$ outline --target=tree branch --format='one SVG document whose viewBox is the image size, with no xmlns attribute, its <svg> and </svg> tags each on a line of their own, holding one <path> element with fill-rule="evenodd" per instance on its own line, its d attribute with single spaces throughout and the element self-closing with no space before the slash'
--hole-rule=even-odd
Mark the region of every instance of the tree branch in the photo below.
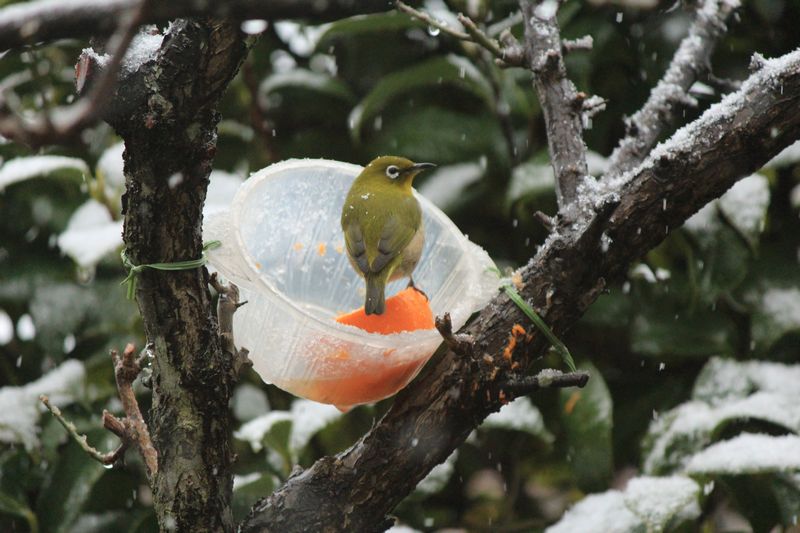
<svg viewBox="0 0 800 533">
<path fill-rule="evenodd" d="M 609 158 L 609 167 L 605 175 L 611 177 L 626 172 L 641 163 L 658 140 L 664 129 L 675 122 L 679 111 L 686 105 L 697 105 L 689 93 L 689 89 L 702 73 L 710 70 L 710 58 L 717 42 L 726 30 L 726 21 L 739 4 L 739 0 L 703 0 L 696 13 L 696 17 L 690 28 L 689 33 L 682 41 L 663 77 L 653 89 L 644 106 L 626 121 L 627 133 Z"/>
<path fill-rule="evenodd" d="M 800 114 L 785 112 L 800 105 L 800 50 L 767 63 L 737 91 L 674 136 L 626 178 L 607 190 L 620 201 L 600 229 L 577 224 L 560 228 L 522 271 L 522 296 L 535 307 L 559 335 L 572 326 L 598 295 L 597 286 L 623 276 L 631 263 L 651 249 L 701 207 L 727 190 L 733 183 L 757 169 L 800 136 Z M 471 358 L 449 350 L 432 360 L 416 380 L 398 394 L 390 410 L 374 428 L 349 449 L 336 456 L 319 459 L 311 468 L 291 476 L 279 490 L 256 505 L 242 526 L 241 531 L 372 531 L 385 522 L 385 515 L 404 498 L 429 471 L 448 456 L 490 412 L 497 410 L 503 402 L 490 392 L 495 385 L 486 367 L 479 362 L 486 355 L 499 359 L 513 324 L 526 324 L 524 314 L 501 293 L 461 332 L 474 338 L 475 354 Z M 525 369 L 547 348 L 540 338 L 515 350 L 514 359 Z M 611 242 L 603 253 L 598 235 L 607 235 Z M 498 383 L 511 377 L 502 373 L 495 376 Z"/>
<path fill-rule="evenodd" d="M 60 0 L 39 0 L 7 6 L 0 10 L 0 51 L 42 41 L 69 38 L 110 35 L 114 31 L 119 17 L 136 6 L 138 0 L 75 0 L 67 2 Z M 300 18 L 318 21 L 332 20 L 362 13 L 385 11 L 391 8 L 389 0 L 327 0 L 322 2 L 315 0 L 231 0 L 223 2 L 182 0 L 174 0 L 169 2 L 153 2 L 146 12 L 142 22 L 160 24 L 181 17 L 198 17 L 209 16 L 234 20 L 261 19 L 270 20 Z"/>
<path fill-rule="evenodd" d="M 582 138 L 583 127 L 582 123 L 583 103 L 585 96 L 581 97 L 567 76 L 562 53 L 562 43 L 556 17 L 556 2 L 544 1 L 521 0 L 525 32 L 525 46 L 529 68 L 533 73 L 534 85 L 545 119 L 550 157 L 557 183 L 556 192 L 559 208 L 566 213 L 566 209 L 575 199 L 578 185 L 588 173 L 585 155 L 586 148 Z"/>
</svg>

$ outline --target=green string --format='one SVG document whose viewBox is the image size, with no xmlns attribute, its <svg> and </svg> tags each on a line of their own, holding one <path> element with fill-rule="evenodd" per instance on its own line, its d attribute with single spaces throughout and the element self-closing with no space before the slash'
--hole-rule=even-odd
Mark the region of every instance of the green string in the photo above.
<svg viewBox="0 0 800 533">
<path fill-rule="evenodd" d="M 503 279 L 500 270 L 496 268 L 491 267 L 487 270 L 494 272 L 501 280 L 501 288 L 509 297 L 523 312 L 534 324 L 540 332 L 544 335 L 559 354 L 564 362 L 572 372 L 577 371 L 572 355 L 564 343 L 556 336 L 545 322 L 521 296 L 513 285 L 509 279 Z"/>
<path fill-rule="evenodd" d="M 122 263 L 128 271 L 128 275 L 121 283 L 121 285 L 127 285 L 127 298 L 130 300 L 134 299 L 138 274 L 147 268 L 166 271 L 189 270 L 203 266 L 207 263 L 206 252 L 217 248 L 221 246 L 221 241 L 215 240 L 204 244 L 200 258 L 192 260 L 180 261 L 168 263 L 155 263 L 138 265 L 134 265 L 127 256 L 125 249 L 121 253 Z"/>
</svg>

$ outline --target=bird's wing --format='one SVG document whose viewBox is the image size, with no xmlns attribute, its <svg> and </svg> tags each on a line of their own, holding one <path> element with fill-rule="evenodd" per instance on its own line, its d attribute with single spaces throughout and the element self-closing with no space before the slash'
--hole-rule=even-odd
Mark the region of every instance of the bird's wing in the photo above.
<svg viewBox="0 0 800 533">
<path fill-rule="evenodd" d="M 411 209 L 403 211 L 403 217 L 398 213 L 390 213 L 383 226 L 377 245 L 377 252 L 369 265 L 372 272 L 376 273 L 385 268 L 388 263 L 405 249 L 411 241 L 419 227 L 420 218 L 418 205 L 413 205 Z"/>
<path fill-rule="evenodd" d="M 362 230 L 357 221 L 350 219 L 344 229 L 346 247 L 349 254 L 360 270 L 365 274 L 370 273 L 370 267 L 366 251 L 366 246 Z"/>
</svg>

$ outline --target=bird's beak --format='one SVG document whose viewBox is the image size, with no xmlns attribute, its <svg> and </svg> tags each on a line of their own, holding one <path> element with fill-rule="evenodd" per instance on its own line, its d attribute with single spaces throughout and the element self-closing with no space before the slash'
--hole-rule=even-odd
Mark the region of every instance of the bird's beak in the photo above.
<svg viewBox="0 0 800 533">
<path fill-rule="evenodd" d="M 427 163 L 417 163 L 407 168 L 402 172 L 407 173 L 416 173 L 423 170 L 428 169 L 434 168 L 437 166 L 432 163 Z"/>
</svg>

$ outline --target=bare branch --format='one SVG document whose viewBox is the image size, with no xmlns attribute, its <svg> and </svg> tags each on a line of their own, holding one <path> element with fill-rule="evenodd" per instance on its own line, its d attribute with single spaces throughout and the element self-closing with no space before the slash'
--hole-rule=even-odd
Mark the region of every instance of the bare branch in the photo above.
<svg viewBox="0 0 800 533">
<path fill-rule="evenodd" d="M 562 43 L 554 9 L 555 2 L 534 2 L 530 0 L 520 0 L 525 22 L 525 46 L 529 67 L 533 73 L 534 84 L 544 115 L 547 132 L 549 152 L 557 183 L 556 193 L 559 206 L 562 211 L 574 201 L 578 185 L 588 172 L 585 154 L 586 148 L 582 138 L 582 101 L 572 83 L 567 76 L 562 54 Z"/>
<path fill-rule="evenodd" d="M 717 42 L 726 30 L 725 22 L 739 4 L 738 0 L 703 0 L 697 10 L 696 17 L 690 28 L 689 33 L 682 41 L 663 77 L 653 89 L 647 101 L 642 108 L 626 121 L 627 133 L 609 158 L 609 167 L 605 175 L 611 177 L 624 173 L 641 163 L 656 143 L 666 127 L 675 122 L 679 112 L 684 105 L 696 105 L 695 101 L 688 93 L 690 88 L 702 73 L 710 70 L 710 58 Z"/>
<path fill-rule="evenodd" d="M 596 220 L 599 226 L 579 224 L 559 228 L 559 235 L 542 248 L 521 272 L 524 285 L 519 293 L 539 311 L 558 335 L 575 323 L 608 281 L 623 277 L 630 264 L 664 239 L 666 235 L 709 201 L 719 196 L 740 178 L 752 173 L 800 136 L 800 114 L 785 112 L 800 105 L 800 50 L 768 62 L 737 91 L 687 127 L 611 189 L 619 202 L 606 202 Z M 503 401 L 493 391 L 496 383 L 512 383 L 514 375 L 500 373 L 495 383 L 487 378 L 488 366 L 479 363 L 484 353 L 499 361 L 508 342 L 507 332 L 516 324 L 526 323 L 523 313 L 502 292 L 460 333 L 471 335 L 477 350 L 472 358 L 449 350 L 430 364 L 414 382 L 398 394 L 390 410 L 373 429 L 348 450 L 336 456 L 322 458 L 310 468 L 291 476 L 280 489 L 258 504 L 240 528 L 244 532 L 262 531 L 373 530 L 393 507 L 398 504 L 435 465 L 443 461 L 489 413 L 498 409 Z M 523 369 L 545 352 L 546 344 L 538 338 L 516 349 L 514 359 Z M 611 240 L 604 254 L 589 244 L 605 233 Z M 531 383 L 527 379 L 520 382 L 523 390 Z"/>
<path fill-rule="evenodd" d="M 108 47 L 111 52 L 111 59 L 87 95 L 71 106 L 55 110 L 52 114 L 46 112 L 35 118 L 23 121 L 20 117 L 14 115 L 0 116 L 0 135 L 19 141 L 34 147 L 62 142 L 77 134 L 87 126 L 99 118 L 106 103 L 111 99 L 122 62 L 142 20 L 150 0 L 140 0 L 139 4 L 129 12 L 124 13 L 118 31 L 112 36 Z M 79 77 L 79 82 L 82 86 L 84 80 Z"/>
<path fill-rule="evenodd" d="M 90 457 L 104 465 L 112 465 L 122 458 L 127 447 L 128 443 L 124 438 L 118 448 L 112 452 L 104 453 L 89 445 L 86 435 L 79 434 L 73 423 L 65 419 L 59 408 L 51 404 L 47 395 L 41 395 L 39 399 L 55 417 L 68 433 Z M 121 437 L 123 435 L 116 434 Z"/>
<path fill-rule="evenodd" d="M 576 387 L 583 388 L 588 382 L 590 375 L 585 372 L 563 373 L 556 370 L 548 369 L 547 371 L 543 371 L 535 376 L 525 376 L 511 377 L 499 383 L 494 387 L 496 391 L 504 393 L 507 397 L 509 401 L 513 398 L 531 394 L 545 388 L 561 388 Z"/>
<path fill-rule="evenodd" d="M 150 478 L 158 472 L 158 454 L 152 443 L 149 432 L 138 405 L 132 385 L 141 370 L 140 362 L 136 360 L 134 354 L 135 348 L 129 342 L 120 358 L 115 350 L 111 350 L 111 357 L 114 362 L 115 376 L 118 390 L 126 417 L 124 424 L 128 430 L 127 435 L 137 446 L 144 459 Z M 104 412 L 104 423 L 107 416 Z"/>
<path fill-rule="evenodd" d="M 499 65 L 504 67 L 515 66 L 522 66 L 523 59 L 519 52 L 518 48 L 509 48 L 486 34 L 473 20 L 462 14 L 458 14 L 458 21 L 466 28 L 466 33 L 452 28 L 423 11 L 415 9 L 400 0 L 396 0 L 395 4 L 398 9 L 457 39 L 474 43 L 489 51 L 496 59 Z"/>
<path fill-rule="evenodd" d="M 0 10 L 0 51 L 33 43 L 71 37 L 108 36 L 114 31 L 121 16 L 138 5 L 138 0 L 74 0 L 67 2 L 60 0 L 39 0 L 7 6 Z M 275 20 L 280 19 L 302 18 L 321 21 L 331 20 L 361 13 L 385 11 L 389 8 L 387 0 L 327 0 L 323 2 L 315 0 L 232 0 L 221 2 L 182 0 L 175 0 L 167 2 L 153 2 L 145 14 L 143 23 L 161 24 L 177 18 L 209 16 L 236 20 L 259 19 Z"/>
<path fill-rule="evenodd" d="M 593 47 L 593 38 L 591 35 L 587 35 L 580 38 L 571 40 L 562 40 L 562 51 L 565 53 L 569 53 L 577 51 L 590 51 Z"/>
</svg>

